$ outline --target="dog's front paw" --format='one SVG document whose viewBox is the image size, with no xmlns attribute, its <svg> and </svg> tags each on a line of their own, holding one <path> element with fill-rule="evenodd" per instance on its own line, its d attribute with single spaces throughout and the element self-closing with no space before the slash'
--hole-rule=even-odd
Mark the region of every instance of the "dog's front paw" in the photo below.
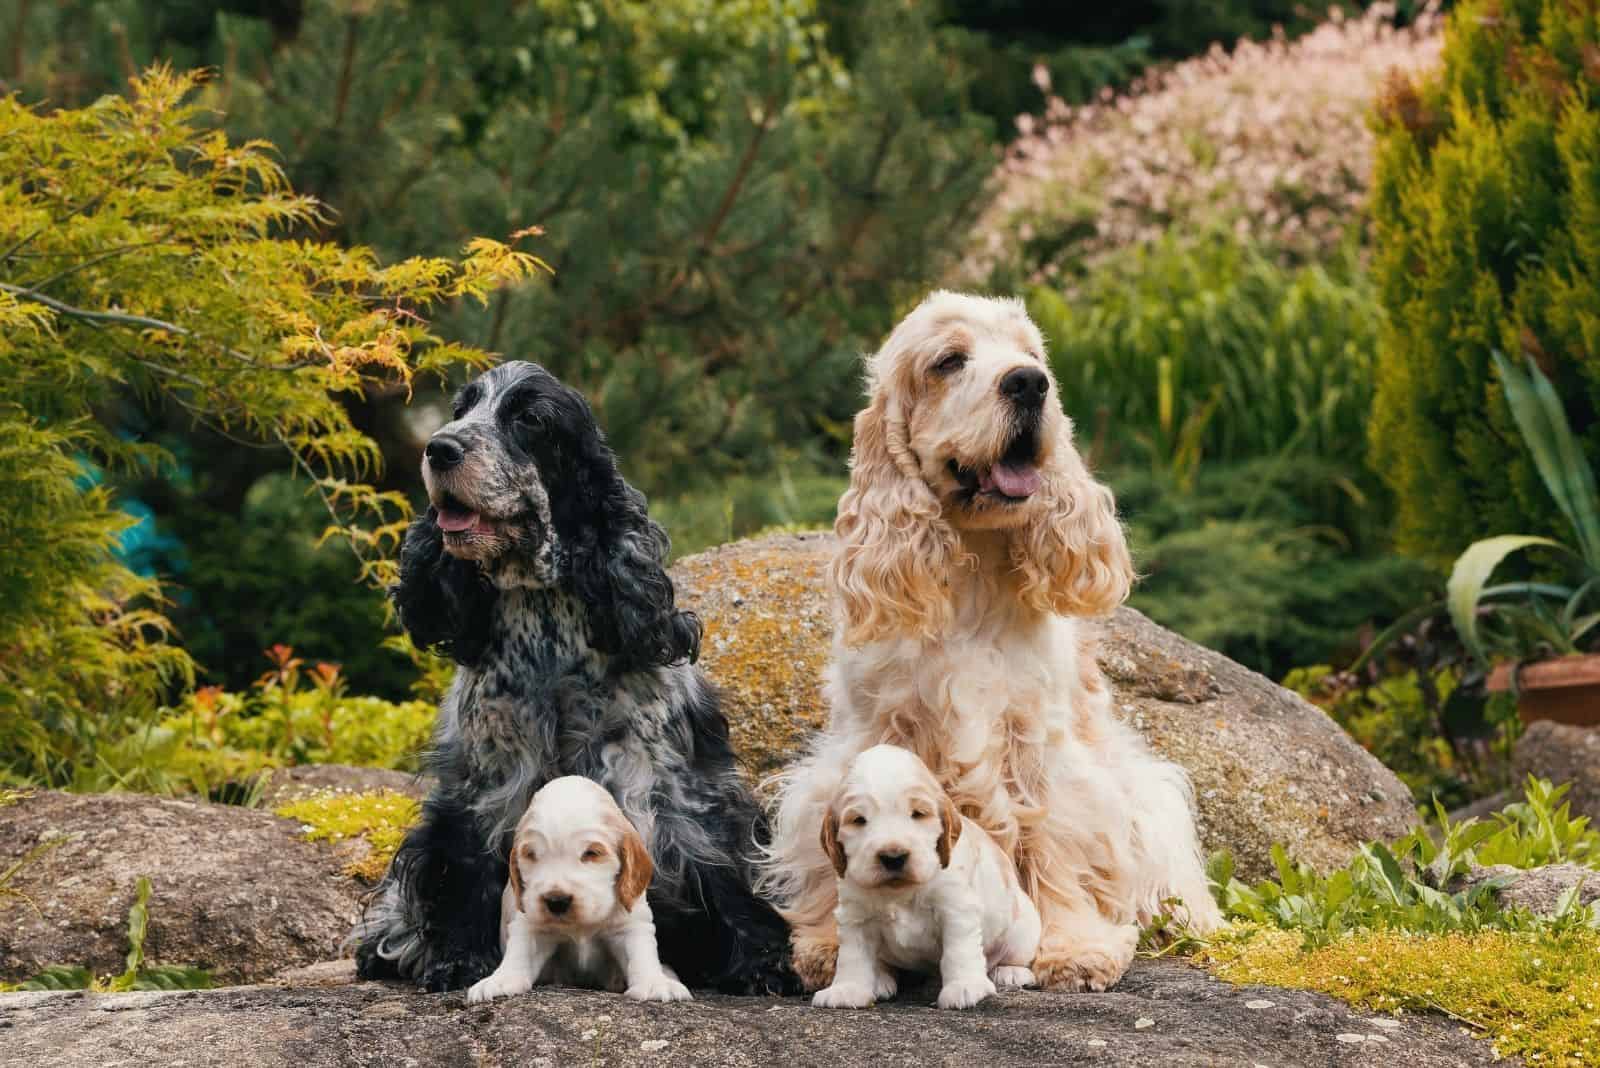
<svg viewBox="0 0 1600 1068">
<path fill-rule="evenodd" d="M 996 993 L 996 984 L 986 976 L 980 979 L 962 980 L 946 983 L 941 990 L 936 1003 L 940 1009 L 962 1009 L 974 1007 Z"/>
<path fill-rule="evenodd" d="M 836 983 L 815 993 L 812 1000 L 813 1006 L 825 1008 L 866 1008 L 872 1006 L 875 1000 L 873 989 L 866 984 L 848 982 Z"/>
<path fill-rule="evenodd" d="M 792 966 L 807 991 L 819 991 L 833 982 L 839 949 L 836 931 L 830 931 L 828 936 L 808 934 L 802 934 L 797 931 L 792 938 Z"/>
<path fill-rule="evenodd" d="M 418 980 L 420 986 L 427 992 L 438 993 L 461 989 L 470 987 L 496 970 L 498 962 L 474 955 L 463 960 L 438 963 L 425 969 Z"/>
<path fill-rule="evenodd" d="M 630 999 L 640 1001 L 675 1002 L 692 1000 L 692 994 L 682 982 L 665 975 L 636 983 L 626 989 L 625 996 Z"/>
<path fill-rule="evenodd" d="M 1118 982 L 1131 964 L 1137 944 L 1138 929 L 1130 924 L 1111 929 L 1106 940 L 1048 944 L 1040 947 L 1032 968 L 1040 986 L 1054 990 L 1102 992 L 1109 989 Z"/>
<path fill-rule="evenodd" d="M 1026 967 L 1001 965 L 995 968 L 990 977 L 998 990 L 1020 989 L 1037 986 L 1037 980 L 1032 970 Z"/>
<path fill-rule="evenodd" d="M 882 1001 L 893 999 L 898 991 L 897 979 L 893 971 L 887 968 L 880 968 L 875 971 L 874 980 L 874 994 L 875 1000 Z"/>
<path fill-rule="evenodd" d="M 532 982 L 524 977 L 497 972 L 477 982 L 467 992 L 467 1004 L 476 1004 L 527 992 L 532 988 Z"/>
</svg>

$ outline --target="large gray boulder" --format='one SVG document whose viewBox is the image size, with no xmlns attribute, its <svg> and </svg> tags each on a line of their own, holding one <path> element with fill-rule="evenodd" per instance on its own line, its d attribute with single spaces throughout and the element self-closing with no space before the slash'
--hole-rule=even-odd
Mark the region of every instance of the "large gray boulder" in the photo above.
<svg viewBox="0 0 1600 1068">
<path fill-rule="evenodd" d="M 1140 961 L 1113 992 L 1098 994 L 1011 993 L 964 1013 L 929 1008 L 932 992 L 860 1012 L 817 1010 L 801 999 L 739 999 L 706 995 L 691 1003 L 640 1005 L 612 995 L 546 988 L 490 1005 L 467 1007 L 461 994 L 425 995 L 374 984 L 288 988 L 257 986 L 210 992 L 110 995 L 0 994 L 0 1066 L 27 1068 L 49 1065 L 101 1068 L 131 1064 L 276 1068 L 404 1065 L 542 1068 L 578 1065 L 740 1068 L 801 1063 L 849 1068 L 927 1068 L 931 1066 L 1150 1065 L 1186 1068 L 1406 1065 L 1410 1068 L 1488 1065 L 1492 1051 L 1441 1018 L 1409 1016 L 1397 1019 L 1367 1017 L 1321 995 L 1257 987 L 1232 987 L 1178 961 Z"/>
<path fill-rule="evenodd" d="M 1324 870 L 1345 863 L 1361 841 L 1401 836 L 1415 820 L 1410 795 L 1402 783 L 1319 709 L 1264 677 L 1166 630 L 1133 609 L 1121 609 L 1104 626 L 1097 658 L 1113 685 L 1118 712 L 1161 753 L 1187 768 L 1195 788 L 1202 839 L 1207 850 L 1230 849 L 1243 879 L 1271 874 L 1270 846 L 1280 842 L 1298 859 Z M 835 543 L 829 534 L 772 536 L 723 546 L 676 562 L 671 570 L 684 605 L 698 612 L 706 627 L 701 663 L 725 691 L 733 741 L 748 772 L 757 777 L 782 767 L 827 719 L 818 684 L 830 650 L 832 626 L 822 572 Z"/>
<path fill-rule="evenodd" d="M 128 948 L 127 918 L 140 876 L 148 877 L 152 886 L 145 953 L 151 962 L 210 968 L 219 982 L 240 982 L 264 978 L 284 969 L 336 957 L 358 914 L 362 886 L 341 870 L 355 855 L 348 849 L 306 842 L 296 824 L 260 810 L 128 794 L 88 795 L 40 792 L 0 810 L 0 873 L 51 841 L 13 874 L 0 898 L 0 980 L 20 981 L 53 964 L 84 965 L 99 975 L 121 973 Z"/>
</svg>

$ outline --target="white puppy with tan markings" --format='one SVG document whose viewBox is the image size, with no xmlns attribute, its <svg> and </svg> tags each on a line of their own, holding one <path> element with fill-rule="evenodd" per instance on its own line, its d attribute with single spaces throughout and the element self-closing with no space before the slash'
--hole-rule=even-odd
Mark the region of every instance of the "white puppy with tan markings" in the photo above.
<svg viewBox="0 0 1600 1068">
<path fill-rule="evenodd" d="M 659 960 L 653 916 L 645 894 L 653 874 L 653 864 L 639 834 L 603 787 L 583 777 L 567 776 L 552 780 L 536 792 L 515 831 L 508 882 L 502 897 L 501 931 L 502 961 L 495 972 L 468 989 L 469 1004 L 526 992 L 539 981 L 598 986 L 640 1001 L 690 1001 L 690 992 Z"/>
<path fill-rule="evenodd" d="M 1012 862 L 979 825 L 963 817 L 921 760 L 901 746 L 876 745 L 853 759 L 824 819 L 820 840 L 838 875 L 839 956 L 832 984 L 813 995 L 814 1006 L 861 1009 L 897 993 L 894 969 L 925 970 L 937 964 L 942 984 L 937 1004 L 942 1008 L 969 1008 L 1001 989 L 1035 985 L 1030 965 L 1038 946 L 1041 927 L 1039 912 L 1021 888 Z"/>
</svg>

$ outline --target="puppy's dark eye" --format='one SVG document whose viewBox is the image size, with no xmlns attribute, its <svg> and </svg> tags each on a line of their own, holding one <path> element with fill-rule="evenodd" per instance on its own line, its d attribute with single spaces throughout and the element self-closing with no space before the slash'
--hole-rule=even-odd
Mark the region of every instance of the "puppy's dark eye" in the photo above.
<svg viewBox="0 0 1600 1068">
<path fill-rule="evenodd" d="M 862 815 L 856 815 L 849 821 L 852 826 L 860 827 L 866 825 L 867 821 L 866 817 Z"/>
<path fill-rule="evenodd" d="M 604 855 L 602 850 L 595 846 L 591 846 L 582 853 L 581 860 L 586 863 L 591 863 L 600 860 Z"/>
<path fill-rule="evenodd" d="M 911 815 L 914 820 L 922 820 L 929 817 L 930 813 L 924 810 L 918 809 L 913 811 Z"/>
<path fill-rule="evenodd" d="M 934 364 L 932 370 L 937 374 L 944 376 L 950 375 L 961 369 L 968 361 L 968 354 L 958 350 L 945 353 Z"/>
</svg>

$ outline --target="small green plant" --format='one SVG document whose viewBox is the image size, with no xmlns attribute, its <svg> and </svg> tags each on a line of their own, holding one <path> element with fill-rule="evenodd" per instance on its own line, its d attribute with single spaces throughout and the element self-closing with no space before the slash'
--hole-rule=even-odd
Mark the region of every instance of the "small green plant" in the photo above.
<svg viewBox="0 0 1600 1068">
<path fill-rule="evenodd" d="M 302 831 L 308 840 L 336 842 L 359 838 L 369 845 L 368 854 L 345 867 L 347 873 L 373 884 L 381 878 L 407 831 L 417 820 L 421 808 L 415 799 L 391 790 L 378 790 L 353 794 L 326 791 L 299 798 L 275 809 L 275 815 L 302 823 Z"/>
<path fill-rule="evenodd" d="M 1292 861 L 1280 846 L 1272 851 L 1278 875 L 1249 887 L 1233 876 L 1231 858 L 1219 852 L 1208 865 L 1213 891 L 1231 925 L 1204 940 L 1178 929 L 1169 944 L 1228 981 L 1309 989 L 1345 999 L 1362 1008 L 1394 1012 L 1440 1012 L 1475 1029 L 1493 1043 L 1496 1055 L 1523 1055 L 1529 1063 L 1586 1064 L 1600 1051 L 1600 1031 L 1593 1026 L 1600 999 L 1600 908 L 1580 904 L 1581 882 L 1565 891 L 1548 917 L 1502 906 L 1495 897 L 1505 878 L 1479 880 L 1463 890 L 1461 877 L 1474 867 L 1503 864 L 1519 869 L 1564 862 L 1600 869 L 1600 836 L 1584 817 L 1573 817 L 1564 798 L 1568 788 L 1529 778 L 1523 801 L 1508 806 L 1489 820 L 1454 822 L 1436 805 L 1437 827 L 1419 829 L 1391 845 L 1365 843 L 1346 867 L 1324 875 Z"/>
<path fill-rule="evenodd" d="M 207 970 L 190 966 L 149 964 L 144 957 L 149 918 L 148 905 L 152 887 L 147 877 L 140 876 L 136 885 L 136 897 L 128 916 L 128 951 L 123 972 L 114 976 L 95 977 L 86 967 L 71 965 L 51 965 L 34 977 L 18 984 L 0 984 L 0 990 L 28 991 L 90 989 L 102 992 L 124 992 L 128 991 L 208 989 L 213 986 L 212 976 Z"/>
<path fill-rule="evenodd" d="M 1450 821 L 1442 806 L 1435 805 L 1437 828 L 1420 828 L 1393 844 L 1365 843 L 1346 867 L 1325 875 L 1292 860 L 1280 845 L 1272 849 L 1278 877 L 1249 886 L 1234 877 L 1231 857 L 1222 852 L 1212 857 L 1208 869 L 1218 902 L 1228 919 L 1297 932 L 1307 948 L 1324 945 L 1354 930 L 1388 929 L 1431 934 L 1485 930 L 1552 930 L 1583 926 L 1600 929 L 1600 910 L 1579 905 L 1577 886 L 1565 895 L 1553 917 L 1539 918 L 1521 910 L 1502 908 L 1495 895 L 1505 882 L 1489 878 L 1458 889 L 1461 877 L 1476 866 L 1502 864 L 1523 868 L 1567 861 L 1600 869 L 1600 838 L 1585 817 L 1573 817 L 1564 798 L 1568 788 L 1529 778 L 1524 800 L 1485 820 Z"/>
</svg>

